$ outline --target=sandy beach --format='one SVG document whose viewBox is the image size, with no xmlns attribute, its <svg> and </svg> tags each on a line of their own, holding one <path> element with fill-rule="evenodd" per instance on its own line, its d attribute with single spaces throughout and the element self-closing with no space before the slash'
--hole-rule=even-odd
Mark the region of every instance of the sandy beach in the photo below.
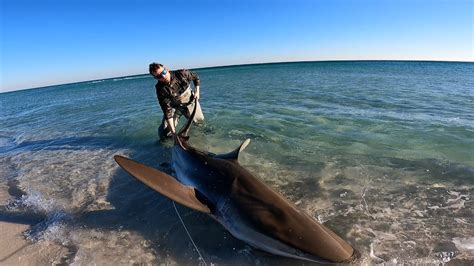
<svg viewBox="0 0 474 266">
<path fill-rule="evenodd" d="M 30 229 L 30 225 L 23 219 L 12 215 L 0 214 L 3 216 L 0 222 L 0 265 L 54 265 L 67 263 L 70 256 L 70 253 L 68 249 L 51 241 L 42 241 L 34 242 L 25 238 L 24 233 L 25 232 Z M 15 198 L 8 193 L 8 186 L 1 184 L 0 189 L 0 203 L 2 207 L 7 206 L 9 201 Z"/>
</svg>

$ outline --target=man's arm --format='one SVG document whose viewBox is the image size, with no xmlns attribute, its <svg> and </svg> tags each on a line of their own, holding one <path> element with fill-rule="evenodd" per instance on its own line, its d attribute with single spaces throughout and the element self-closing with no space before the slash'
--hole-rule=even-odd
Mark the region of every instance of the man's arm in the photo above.
<svg viewBox="0 0 474 266">
<path fill-rule="evenodd" d="M 169 128 L 174 135 L 176 132 L 175 128 L 176 126 L 174 123 L 173 115 L 172 113 L 172 109 L 170 105 L 168 104 L 169 105 L 162 106 L 163 114 L 166 118 L 167 123 L 169 127 Z"/>
<path fill-rule="evenodd" d="M 186 69 L 185 71 L 184 69 L 184 74 L 187 79 L 191 81 L 193 81 L 194 87 L 194 97 L 195 99 L 199 99 L 200 95 L 200 80 L 198 74 L 192 71 Z"/>
<path fill-rule="evenodd" d="M 174 123 L 174 119 L 172 118 L 167 118 L 167 120 L 166 120 L 173 135 L 176 134 L 176 129 Z"/>
<path fill-rule="evenodd" d="M 198 84 L 196 87 L 195 85 L 194 98 L 197 100 L 199 100 L 200 96 L 199 92 L 199 88 L 200 88 Z"/>
<path fill-rule="evenodd" d="M 163 112 L 163 114 L 169 127 L 169 128 L 174 135 L 175 133 L 175 127 L 172 110 L 171 103 L 171 101 L 167 98 L 159 93 L 160 89 L 157 84 L 156 88 L 156 92 L 159 104 Z"/>
</svg>

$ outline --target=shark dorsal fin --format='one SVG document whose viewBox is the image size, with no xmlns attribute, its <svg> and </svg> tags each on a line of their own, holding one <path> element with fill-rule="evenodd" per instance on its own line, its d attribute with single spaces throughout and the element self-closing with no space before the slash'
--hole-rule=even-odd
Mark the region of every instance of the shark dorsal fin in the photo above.
<svg viewBox="0 0 474 266">
<path fill-rule="evenodd" d="M 216 155 L 215 158 L 224 159 L 234 160 L 238 160 L 238 157 L 241 151 L 242 151 L 247 147 L 250 142 L 250 139 L 247 139 L 241 143 L 241 145 L 231 152 L 224 154 Z"/>
<path fill-rule="evenodd" d="M 154 190 L 174 201 L 185 206 L 198 211 L 206 213 L 211 213 L 210 209 L 197 198 L 197 191 L 193 188 L 182 184 L 173 177 L 156 169 L 137 162 L 122 156 L 117 155 L 113 157 L 117 163 L 127 172 Z"/>
</svg>

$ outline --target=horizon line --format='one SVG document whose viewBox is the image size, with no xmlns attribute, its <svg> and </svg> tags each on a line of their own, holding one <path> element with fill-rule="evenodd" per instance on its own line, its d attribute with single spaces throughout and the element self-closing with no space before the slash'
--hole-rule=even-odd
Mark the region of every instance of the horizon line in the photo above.
<svg viewBox="0 0 474 266">
<path fill-rule="evenodd" d="M 249 63 L 237 64 L 225 65 L 211 66 L 188 68 L 191 70 L 198 70 L 213 69 L 226 68 L 239 67 L 278 64 L 304 63 L 327 62 L 417 62 L 458 63 L 474 63 L 474 61 L 462 61 L 440 60 L 429 60 L 395 59 L 341 59 L 337 60 L 313 60 L 291 61 L 264 62 L 254 63 Z M 33 90 L 65 85 L 78 84 L 91 82 L 98 81 L 106 81 L 106 80 L 123 78 L 132 77 L 136 77 L 150 74 L 146 73 L 142 73 L 140 74 L 133 74 L 122 76 L 107 77 L 103 78 L 88 80 L 77 81 L 64 83 L 53 84 L 44 86 L 34 87 L 27 88 L 0 92 L 0 94 L 12 93 L 20 91 Z"/>
</svg>

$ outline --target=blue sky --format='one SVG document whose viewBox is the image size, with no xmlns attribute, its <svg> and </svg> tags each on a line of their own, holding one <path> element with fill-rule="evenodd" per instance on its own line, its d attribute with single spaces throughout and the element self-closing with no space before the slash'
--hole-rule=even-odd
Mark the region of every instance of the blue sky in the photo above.
<svg viewBox="0 0 474 266">
<path fill-rule="evenodd" d="M 0 0 L 0 32 L 1 36 L 0 65 L 0 92 L 72 82 L 146 73 L 150 62 L 155 61 L 163 63 L 171 68 L 190 68 L 250 63 L 314 60 L 344 60 L 375 59 L 474 61 L 473 20 L 474 0 L 253 0 L 150 1 L 144 0 Z"/>
</svg>

